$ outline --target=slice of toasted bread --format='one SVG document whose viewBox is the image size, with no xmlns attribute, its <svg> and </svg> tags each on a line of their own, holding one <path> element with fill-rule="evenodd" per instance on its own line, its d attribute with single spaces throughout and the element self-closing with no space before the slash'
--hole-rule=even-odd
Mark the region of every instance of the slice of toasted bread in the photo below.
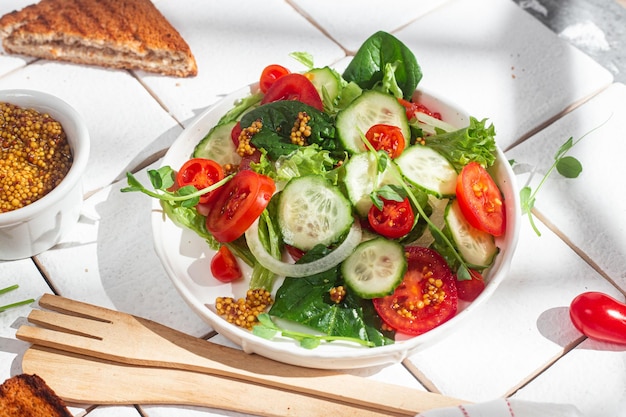
<svg viewBox="0 0 626 417">
<path fill-rule="evenodd" d="M 40 58 L 123 69 L 138 69 L 168 75 L 183 77 L 197 75 L 197 66 L 194 57 L 187 43 L 150 0 L 42 0 L 37 3 L 7 14 L 0 18 L 0 34 L 4 50 L 9 53 L 23 54 Z"/>
<path fill-rule="evenodd" d="M 12 377 L 6 380 L 0 387 L 0 417 L 70 417 L 72 416 L 65 404 L 44 381 L 43 379 L 36 375 L 21 374 Z"/>
</svg>

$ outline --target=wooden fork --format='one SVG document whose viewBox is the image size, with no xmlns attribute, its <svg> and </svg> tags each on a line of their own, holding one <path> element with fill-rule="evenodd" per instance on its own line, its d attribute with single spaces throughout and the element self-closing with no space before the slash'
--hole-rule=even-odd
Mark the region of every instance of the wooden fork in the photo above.
<svg viewBox="0 0 626 417">
<path fill-rule="evenodd" d="M 333 371 L 299 367 L 274 361 L 261 356 L 222 346 L 183 333 L 146 319 L 45 293 L 39 301 L 39 306 L 54 311 L 32 310 L 28 317 L 28 321 L 43 327 L 21 326 L 16 333 L 17 338 L 34 344 L 125 364 L 186 370 L 233 378 L 241 381 L 334 400 L 395 414 L 413 416 L 417 413 L 430 409 L 463 404 L 461 400 Z"/>
</svg>

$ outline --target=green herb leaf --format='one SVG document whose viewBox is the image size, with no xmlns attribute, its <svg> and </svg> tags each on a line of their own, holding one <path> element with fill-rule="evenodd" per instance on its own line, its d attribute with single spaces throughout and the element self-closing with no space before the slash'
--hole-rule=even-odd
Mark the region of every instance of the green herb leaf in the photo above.
<svg viewBox="0 0 626 417">
<path fill-rule="evenodd" d="M 493 124 L 486 127 L 486 119 L 480 120 L 470 116 L 470 122 L 468 127 L 451 132 L 447 132 L 431 136 L 426 136 L 424 139 L 426 145 L 432 148 L 447 158 L 458 172 L 466 165 L 470 162 L 474 161 L 486 168 L 490 166 L 495 162 L 497 149 L 495 139 L 495 129 Z"/>
<path fill-rule="evenodd" d="M 364 89 L 374 89 L 382 86 L 385 81 L 389 87 L 391 80 L 391 71 L 396 84 L 405 99 L 410 99 L 422 77 L 422 72 L 412 51 L 398 39 L 389 33 L 378 31 L 364 42 L 344 71 L 343 77 L 346 81 L 355 83 Z M 394 68 L 388 67 L 389 64 Z"/>
<path fill-rule="evenodd" d="M 302 64 L 309 70 L 314 68 L 314 61 L 313 57 L 310 53 L 306 52 L 293 52 L 288 55 L 290 56 Z"/>
<path fill-rule="evenodd" d="M 14 308 L 32 303 L 36 300 L 32 299 L 28 299 L 0 306 L 0 312 L 3 312 L 9 309 Z M 13 291 L 19 288 L 19 285 L 15 284 L 8 287 L 1 289 L 0 290 L 0 295 Z"/>
<path fill-rule="evenodd" d="M 537 194 L 554 170 L 556 169 L 559 174 L 566 178 L 575 178 L 579 176 L 583 168 L 579 160 L 573 157 L 566 155 L 571 149 L 585 137 L 601 127 L 610 120 L 610 116 L 606 121 L 587 132 L 574 142 L 573 137 L 569 137 L 558 149 L 554 157 L 554 162 L 542 178 L 534 191 L 528 186 L 523 187 L 519 192 L 522 214 L 527 214 L 532 227 L 537 235 L 542 236 L 535 223 L 532 212 L 536 199 Z"/>
<path fill-rule="evenodd" d="M 330 116 L 297 100 L 281 100 L 265 104 L 245 114 L 241 120 L 241 125 L 244 129 L 252 125 L 255 121 L 260 120 L 262 124 L 260 131 L 253 136 L 250 142 L 256 147 L 265 150 L 269 158 L 276 161 L 279 157 L 289 155 L 300 147 L 291 142 L 290 134 L 299 113 L 304 112 L 311 118 L 307 125 L 311 127 L 311 135 L 306 138 L 308 144 L 316 144 L 322 148 L 332 152 L 339 150 L 339 143 L 335 138 L 335 128 Z"/>
<path fill-rule="evenodd" d="M 557 161 L 556 168 L 560 175 L 566 178 L 575 178 L 579 176 L 582 171 L 582 165 L 580 161 L 574 157 L 570 156 L 564 156 Z"/>
<path fill-rule="evenodd" d="M 298 323 L 320 332 L 325 332 L 324 336 L 315 336 L 308 334 L 297 334 L 283 330 L 282 335 L 290 337 L 318 337 L 322 340 L 351 340 L 367 346 L 381 346 L 394 342 L 379 330 L 381 322 L 374 309 L 371 300 L 362 300 L 349 293 L 341 303 L 336 303 L 330 299 L 329 293 L 330 289 L 343 283 L 340 276 L 338 266 L 327 271 L 307 277 L 297 278 L 287 277 L 277 292 L 274 303 L 269 311 L 270 315 Z M 327 253 L 328 249 L 321 246 L 317 246 L 306 253 L 298 262 L 305 263 L 314 260 Z"/>
<path fill-rule="evenodd" d="M 358 338 L 340 336 L 326 335 L 323 334 L 319 335 L 290 330 L 281 328 L 273 322 L 270 315 L 266 313 L 263 313 L 258 315 L 259 324 L 253 327 L 252 332 L 255 335 L 270 340 L 279 335 L 298 341 L 301 347 L 308 349 L 313 349 L 319 346 L 322 341 L 332 342 L 340 340 L 354 342 L 363 346 L 372 347 L 374 343 Z"/>
</svg>

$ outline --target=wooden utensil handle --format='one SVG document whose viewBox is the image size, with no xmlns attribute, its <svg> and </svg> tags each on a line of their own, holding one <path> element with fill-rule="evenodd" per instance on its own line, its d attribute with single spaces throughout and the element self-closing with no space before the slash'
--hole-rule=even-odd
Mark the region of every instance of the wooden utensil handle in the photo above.
<svg viewBox="0 0 626 417">
<path fill-rule="evenodd" d="M 35 345 L 27 350 L 23 359 L 22 366 L 24 373 L 37 373 L 64 400 L 71 403 L 88 404 L 139 404 L 188 405 L 208 407 L 262 416 L 316 417 L 322 415 L 338 417 L 381 417 L 395 415 L 352 405 L 284 391 L 200 373 L 179 370 L 126 365 L 55 350 Z"/>
</svg>

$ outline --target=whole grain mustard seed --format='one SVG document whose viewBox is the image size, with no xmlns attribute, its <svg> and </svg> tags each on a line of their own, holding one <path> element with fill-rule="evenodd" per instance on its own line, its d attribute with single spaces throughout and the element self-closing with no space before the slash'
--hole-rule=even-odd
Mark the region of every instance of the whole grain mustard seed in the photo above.
<svg viewBox="0 0 626 417">
<path fill-rule="evenodd" d="M 41 198 L 57 186 L 67 174 L 72 163 L 73 159 L 66 135 L 60 123 L 47 114 L 38 112 L 32 109 L 27 109 L 8 103 L 0 102 L 0 213 L 10 211 L 24 207 Z"/>
</svg>

